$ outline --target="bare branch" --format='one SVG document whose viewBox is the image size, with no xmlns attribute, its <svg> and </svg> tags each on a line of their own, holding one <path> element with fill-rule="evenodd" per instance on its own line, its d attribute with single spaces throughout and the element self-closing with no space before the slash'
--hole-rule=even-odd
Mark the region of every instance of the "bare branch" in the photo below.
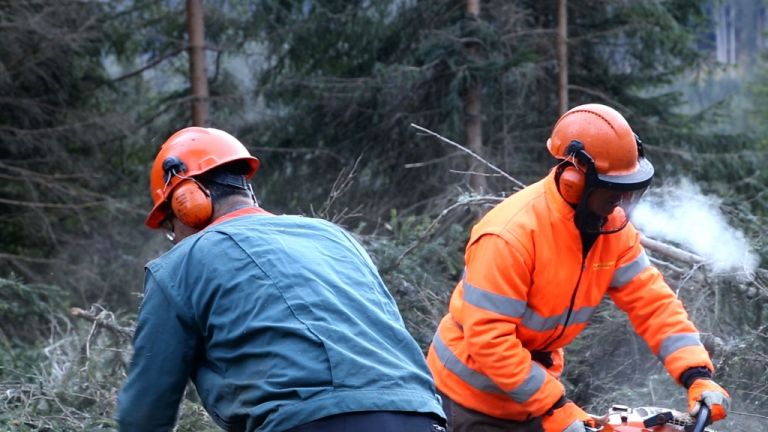
<svg viewBox="0 0 768 432">
<path fill-rule="evenodd" d="M 455 152 L 430 160 L 421 162 L 409 163 L 402 166 L 407 169 L 414 168 L 419 168 L 438 163 L 451 158 L 457 155 L 461 155 L 461 152 Z"/>
<path fill-rule="evenodd" d="M 100 201 L 96 201 L 74 204 L 46 203 L 27 201 L 22 201 L 0 198 L 0 203 L 16 206 L 38 208 L 51 208 L 74 209 L 101 206 L 110 203 L 110 200 Z"/>
<path fill-rule="evenodd" d="M 94 311 L 95 307 L 91 307 L 91 311 L 86 311 L 80 308 L 73 307 L 69 310 L 72 316 L 84 319 L 93 323 L 98 326 L 104 327 L 115 335 L 125 339 L 132 339 L 135 330 L 131 328 L 126 328 L 118 325 L 115 321 L 114 315 L 107 311 L 103 310 L 97 314 Z"/>
<path fill-rule="evenodd" d="M 604 92 L 598 90 L 592 89 L 585 87 L 572 84 L 568 84 L 568 89 L 578 91 L 585 93 L 589 95 L 598 97 L 604 101 L 608 104 L 620 109 L 625 112 L 631 112 L 632 110 L 626 106 L 622 104 L 610 95 Z"/>
<path fill-rule="evenodd" d="M 54 180 L 63 180 L 87 178 L 87 176 L 83 174 L 50 174 L 42 172 L 30 170 L 6 164 L 0 159 L 0 167 L 9 171 L 18 173 L 20 177 L 3 176 L 3 178 L 9 179 L 25 179 L 29 178 L 36 181 L 43 182 Z"/>
<path fill-rule="evenodd" d="M 293 148 L 283 147 L 270 147 L 256 146 L 258 147 L 249 146 L 249 149 L 259 152 L 291 153 L 310 153 L 327 155 L 341 161 L 345 159 L 342 156 L 328 149 L 325 149 L 313 147 L 297 147 Z"/>
<path fill-rule="evenodd" d="M 174 57 L 188 48 L 187 46 L 180 46 L 168 52 L 163 55 L 156 58 L 150 62 L 141 67 L 140 68 L 115 78 L 111 81 L 115 82 L 119 82 L 140 74 L 147 70 L 152 68 L 162 62 L 170 58 Z"/>
<path fill-rule="evenodd" d="M 48 264 L 57 262 L 57 260 L 42 258 L 38 258 L 20 255 L 11 254 L 5 253 L 0 253 L 0 260 L 17 261 L 15 260 L 24 261 L 38 263 L 44 263 Z"/>
<path fill-rule="evenodd" d="M 418 125 L 411 123 L 411 126 L 428 134 L 432 135 L 445 142 L 456 147 L 469 154 L 473 157 L 514 183 L 520 188 L 526 187 L 526 185 L 511 176 L 505 172 L 465 147 L 438 134 L 437 133 Z"/>
<path fill-rule="evenodd" d="M 347 167 L 341 171 L 335 180 L 328 197 L 322 206 L 316 214 L 320 217 L 327 219 L 335 223 L 341 223 L 344 219 L 353 216 L 347 213 L 348 209 L 343 210 L 332 217 L 330 215 L 330 210 L 338 198 L 346 192 L 352 184 L 357 172 L 358 167 L 363 155 L 360 155 L 355 161 L 351 167 Z"/>
</svg>

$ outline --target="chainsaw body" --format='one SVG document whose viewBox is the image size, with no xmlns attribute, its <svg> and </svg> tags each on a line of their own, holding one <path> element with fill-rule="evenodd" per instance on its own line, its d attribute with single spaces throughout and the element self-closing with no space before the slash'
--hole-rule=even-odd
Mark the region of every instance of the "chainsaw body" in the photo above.
<svg viewBox="0 0 768 432">
<path fill-rule="evenodd" d="M 687 432 L 693 430 L 696 420 L 688 414 L 666 408 L 648 407 L 631 408 L 623 405 L 614 405 L 604 417 L 595 417 L 599 425 L 597 429 L 586 428 L 590 432 Z M 716 432 L 706 427 L 705 432 Z"/>
</svg>

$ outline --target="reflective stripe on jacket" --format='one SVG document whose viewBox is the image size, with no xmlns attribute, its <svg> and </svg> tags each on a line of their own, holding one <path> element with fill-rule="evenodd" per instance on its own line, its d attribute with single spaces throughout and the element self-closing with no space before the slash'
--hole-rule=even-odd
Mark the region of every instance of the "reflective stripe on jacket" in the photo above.
<svg viewBox="0 0 768 432">
<path fill-rule="evenodd" d="M 560 197 L 551 172 L 546 178 L 511 196 L 492 210 L 473 228 L 466 250 L 464 275 L 452 294 L 448 313 L 440 323 L 428 354 L 428 362 L 439 389 L 461 405 L 496 417 L 520 420 L 542 415 L 565 391 L 558 379 L 562 366 L 561 349 L 572 341 L 584 328 L 606 292 L 628 316 L 634 327 L 676 380 L 688 367 L 703 366 L 713 370 L 712 363 L 682 305 L 656 268 L 651 265 L 640 243 L 639 234 L 631 224 L 618 233 L 599 236 L 584 259 L 580 234 L 573 223 L 574 210 Z M 555 365 L 549 369 L 531 359 L 531 351 L 555 351 Z"/>
</svg>

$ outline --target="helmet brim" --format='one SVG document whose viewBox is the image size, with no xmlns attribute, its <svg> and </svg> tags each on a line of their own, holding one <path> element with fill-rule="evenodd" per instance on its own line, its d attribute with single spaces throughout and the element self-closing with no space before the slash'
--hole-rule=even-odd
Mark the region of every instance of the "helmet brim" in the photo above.
<svg viewBox="0 0 768 432">
<path fill-rule="evenodd" d="M 170 211 L 169 206 L 167 201 L 160 201 L 154 206 L 145 220 L 144 225 L 152 229 L 159 229 L 166 218 L 167 218 Z"/>
<path fill-rule="evenodd" d="M 645 158 L 639 158 L 637 169 L 628 174 L 602 174 L 598 173 L 597 176 L 599 183 L 596 187 L 603 187 L 611 189 L 624 190 L 629 191 L 641 189 L 648 187 L 654 175 L 654 166 Z"/>
</svg>

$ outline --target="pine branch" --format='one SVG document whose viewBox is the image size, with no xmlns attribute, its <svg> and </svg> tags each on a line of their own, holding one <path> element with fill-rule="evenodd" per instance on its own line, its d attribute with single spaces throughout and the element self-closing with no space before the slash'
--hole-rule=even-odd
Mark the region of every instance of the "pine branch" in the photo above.
<svg viewBox="0 0 768 432">
<path fill-rule="evenodd" d="M 480 204 L 497 203 L 503 200 L 503 198 L 489 196 L 485 196 L 469 195 L 471 196 L 461 197 L 458 201 L 442 211 L 430 224 L 415 241 L 402 252 L 392 264 L 382 269 L 380 273 L 387 273 L 399 267 L 405 257 L 412 252 L 418 247 L 422 245 L 431 235 L 442 219 L 452 211 L 463 206 Z"/>
</svg>

